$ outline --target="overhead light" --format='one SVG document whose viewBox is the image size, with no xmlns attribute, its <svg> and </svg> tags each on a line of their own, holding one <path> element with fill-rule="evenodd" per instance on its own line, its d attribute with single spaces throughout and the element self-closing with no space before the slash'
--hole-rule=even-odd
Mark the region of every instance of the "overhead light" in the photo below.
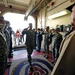
<svg viewBox="0 0 75 75">
<path fill-rule="evenodd" d="M 69 13 L 69 11 L 65 10 L 60 12 L 59 12 L 48 17 L 48 19 L 53 19 L 58 17 L 63 16 Z"/>
</svg>

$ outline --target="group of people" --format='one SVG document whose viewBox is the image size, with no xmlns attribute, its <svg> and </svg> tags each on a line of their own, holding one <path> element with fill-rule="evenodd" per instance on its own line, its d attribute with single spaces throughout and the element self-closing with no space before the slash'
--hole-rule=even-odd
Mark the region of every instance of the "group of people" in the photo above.
<svg viewBox="0 0 75 75">
<path fill-rule="evenodd" d="M 7 66 L 8 68 L 11 64 L 11 61 L 9 61 L 11 60 L 7 61 L 8 58 L 12 58 L 13 57 L 12 44 L 12 35 L 13 31 L 11 27 L 10 26 L 10 22 L 6 20 L 5 20 L 3 16 L 0 16 L 0 64 L 1 62 L 0 67 L 0 75 L 3 75 L 4 72 Z"/>
<path fill-rule="evenodd" d="M 22 36 L 21 30 L 17 29 L 17 31 L 13 33 L 13 38 L 14 42 L 13 40 L 13 45 L 22 45 L 20 44 L 24 43 L 24 36 Z"/>
<path fill-rule="evenodd" d="M 44 35 L 44 49 L 46 54 L 45 57 L 48 58 L 49 57 L 50 47 L 49 49 L 50 44 L 52 48 L 52 52 L 53 56 L 55 62 L 56 61 L 59 55 L 59 48 L 63 38 L 59 31 L 59 28 L 53 29 L 51 31 L 49 26 L 48 25 L 44 31 L 40 31 L 40 29 L 37 29 L 37 35 L 36 33 L 37 37 L 37 41 L 36 39 L 37 43 L 38 51 L 39 53 L 41 49 L 41 43 L 43 38 L 42 35 Z"/>
</svg>

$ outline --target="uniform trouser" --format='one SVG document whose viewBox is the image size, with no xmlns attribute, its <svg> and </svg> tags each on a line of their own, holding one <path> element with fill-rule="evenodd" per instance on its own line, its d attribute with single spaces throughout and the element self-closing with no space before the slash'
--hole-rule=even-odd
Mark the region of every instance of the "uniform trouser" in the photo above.
<svg viewBox="0 0 75 75">
<path fill-rule="evenodd" d="M 59 55 L 59 47 L 57 47 L 55 48 L 56 52 L 56 61 L 58 59 Z"/>
<path fill-rule="evenodd" d="M 11 56 L 12 50 L 12 38 L 10 38 L 10 42 L 9 51 L 9 56 Z"/>
<path fill-rule="evenodd" d="M 52 53 L 54 60 L 55 58 L 55 49 L 56 48 L 52 47 Z"/>
<path fill-rule="evenodd" d="M 41 41 L 38 41 L 38 51 L 42 50 L 41 49 Z"/>
<path fill-rule="evenodd" d="M 31 62 L 32 60 L 31 55 L 33 51 L 33 47 L 34 46 L 30 45 L 28 46 L 27 46 L 28 58 L 29 65 L 32 66 Z"/>
<path fill-rule="evenodd" d="M 59 48 L 57 46 L 56 48 L 52 48 L 53 54 L 54 59 L 57 60 L 59 56 Z"/>
<path fill-rule="evenodd" d="M 45 45 L 45 50 L 46 54 L 49 54 L 49 44 L 45 44 L 44 47 Z"/>
</svg>

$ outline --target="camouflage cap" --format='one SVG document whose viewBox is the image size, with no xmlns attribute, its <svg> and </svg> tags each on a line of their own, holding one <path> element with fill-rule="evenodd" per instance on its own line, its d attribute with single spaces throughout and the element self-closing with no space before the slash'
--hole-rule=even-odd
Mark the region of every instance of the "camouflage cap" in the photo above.
<svg viewBox="0 0 75 75">
<path fill-rule="evenodd" d="M 10 25 L 10 22 L 9 21 L 5 21 L 6 25 Z"/>
<path fill-rule="evenodd" d="M 32 23 L 29 23 L 29 25 L 32 25 Z"/>
</svg>

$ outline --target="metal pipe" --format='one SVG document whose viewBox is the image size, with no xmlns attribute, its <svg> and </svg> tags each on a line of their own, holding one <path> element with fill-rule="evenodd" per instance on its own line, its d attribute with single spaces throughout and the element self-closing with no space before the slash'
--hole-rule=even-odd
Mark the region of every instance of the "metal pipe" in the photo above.
<svg viewBox="0 0 75 75">
<path fill-rule="evenodd" d="M 28 14 L 28 15 L 25 16 L 27 17 L 35 11 L 38 7 L 44 0 L 40 0 L 31 10 Z"/>
</svg>

